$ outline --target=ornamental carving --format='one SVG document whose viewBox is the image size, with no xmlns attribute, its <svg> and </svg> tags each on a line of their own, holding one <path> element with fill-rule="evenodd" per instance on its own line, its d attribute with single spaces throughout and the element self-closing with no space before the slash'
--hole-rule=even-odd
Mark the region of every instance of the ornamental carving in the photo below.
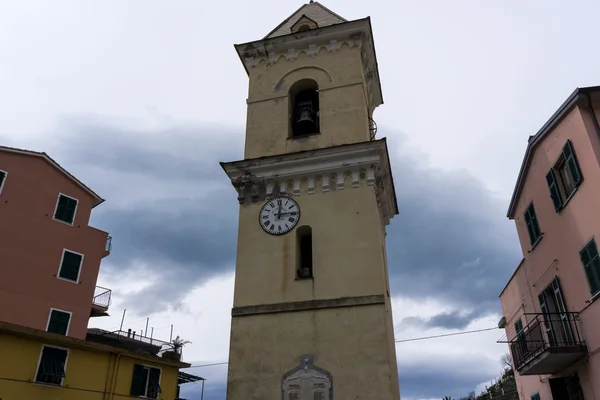
<svg viewBox="0 0 600 400">
<path fill-rule="evenodd" d="M 304 355 L 300 357 L 298 366 L 284 375 L 282 383 L 283 400 L 333 400 L 333 390 L 331 374 L 326 371 L 315 366 L 313 357 L 310 355 Z"/>
</svg>

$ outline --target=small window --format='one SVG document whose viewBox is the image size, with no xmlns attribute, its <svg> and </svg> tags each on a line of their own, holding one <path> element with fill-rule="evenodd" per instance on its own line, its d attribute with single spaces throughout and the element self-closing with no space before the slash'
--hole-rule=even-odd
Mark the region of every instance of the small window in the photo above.
<svg viewBox="0 0 600 400">
<path fill-rule="evenodd" d="M 313 276 L 313 257 L 312 234 L 312 229 L 308 226 L 302 226 L 297 229 L 297 258 L 298 262 L 297 275 L 297 279 L 312 278 Z"/>
<path fill-rule="evenodd" d="M 581 183 L 583 179 L 581 172 L 571 141 L 568 139 L 557 161 L 547 174 L 546 178 L 550 193 L 556 212 L 560 211 L 563 207 L 565 202 L 574 192 Z"/>
<path fill-rule="evenodd" d="M 314 80 L 307 79 L 296 82 L 290 89 L 289 95 L 290 103 L 290 113 L 291 137 L 299 137 L 307 135 L 319 133 L 320 126 L 319 117 L 319 92 L 317 83 Z"/>
<path fill-rule="evenodd" d="M 51 309 L 46 331 L 50 332 L 55 333 L 63 335 L 67 335 L 71 317 L 71 314 L 72 313 L 55 309 Z"/>
<path fill-rule="evenodd" d="M 540 396 L 539 393 L 536 393 L 530 396 L 531 400 L 540 400 Z"/>
<path fill-rule="evenodd" d="M 301 32 L 310 30 L 310 26 L 307 24 L 303 24 L 298 27 L 297 32 Z"/>
<path fill-rule="evenodd" d="M 600 259 L 597 247 L 595 240 L 591 239 L 593 240 L 583 248 L 580 253 L 580 256 L 590 288 L 592 296 L 597 294 L 600 290 Z"/>
<path fill-rule="evenodd" d="M 58 277 L 69 281 L 78 282 L 82 264 L 83 260 L 83 255 L 69 250 L 64 249 L 62 255 Z"/>
<path fill-rule="evenodd" d="M 532 202 L 526 210 L 524 216 L 528 231 L 530 239 L 530 244 L 533 246 L 539 239 L 541 237 L 541 233 L 534 206 Z"/>
<path fill-rule="evenodd" d="M 43 346 L 41 356 L 34 382 L 61 386 L 65 377 L 68 352 L 66 349 L 56 348 L 55 347 Z"/>
<path fill-rule="evenodd" d="M 131 386 L 130 395 L 136 397 L 144 397 L 153 399 L 157 399 L 159 393 L 162 393 L 159 382 L 161 373 L 160 369 L 139 364 L 135 364 L 133 370 L 133 374 Z"/>
<path fill-rule="evenodd" d="M 54 219 L 71 225 L 73 224 L 76 213 L 78 203 L 77 199 L 67 196 L 63 194 L 59 194 L 54 215 Z"/>
<path fill-rule="evenodd" d="M 0 193 L 1 195 L 2 191 L 5 181 L 6 181 L 7 173 L 6 171 L 0 170 Z"/>
</svg>

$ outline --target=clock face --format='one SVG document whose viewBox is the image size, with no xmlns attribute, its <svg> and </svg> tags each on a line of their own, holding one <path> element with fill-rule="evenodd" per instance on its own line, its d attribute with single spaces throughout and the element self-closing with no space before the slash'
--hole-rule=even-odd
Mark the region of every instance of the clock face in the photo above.
<svg viewBox="0 0 600 400">
<path fill-rule="evenodd" d="M 291 198 L 284 196 L 280 196 L 269 200 L 263 205 L 259 214 L 259 222 L 262 228 L 268 233 L 275 235 L 280 235 L 288 232 L 298 223 L 300 216 L 300 210 L 298 204 Z"/>
</svg>

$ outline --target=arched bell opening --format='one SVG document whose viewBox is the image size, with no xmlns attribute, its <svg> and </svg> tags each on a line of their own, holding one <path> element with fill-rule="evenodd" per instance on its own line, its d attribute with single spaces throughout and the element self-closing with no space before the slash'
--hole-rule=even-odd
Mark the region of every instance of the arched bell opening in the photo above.
<svg viewBox="0 0 600 400">
<path fill-rule="evenodd" d="M 319 113 L 319 91 L 317 82 L 311 79 L 303 79 L 293 84 L 289 91 L 290 111 L 290 137 L 298 137 L 318 133 L 320 132 Z"/>
</svg>

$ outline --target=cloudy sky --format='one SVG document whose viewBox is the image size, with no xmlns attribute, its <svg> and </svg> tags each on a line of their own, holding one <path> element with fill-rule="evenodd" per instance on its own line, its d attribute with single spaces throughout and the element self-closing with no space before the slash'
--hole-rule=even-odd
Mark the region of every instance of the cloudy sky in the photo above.
<svg viewBox="0 0 600 400">
<path fill-rule="evenodd" d="M 113 289 L 112 317 L 90 322 L 94 326 L 117 330 L 126 307 L 125 329 L 143 330 L 148 316 L 155 337 L 168 339 L 171 323 L 176 334 L 194 342 L 185 349 L 184 358 L 195 365 L 219 363 L 227 360 L 238 207 L 235 193 L 217 162 L 242 158 L 247 77 L 232 45 L 261 38 L 303 3 L 269 0 L 207 2 L 195 0 L 87 0 L 0 0 L 0 144 L 45 151 L 108 200 L 94 212 L 91 224 L 113 235 L 113 253 L 103 261 L 99 284 Z M 388 137 L 400 212 L 388 228 L 388 252 L 397 340 L 491 327 L 500 319 L 498 295 L 521 256 L 513 226 L 504 216 L 527 141 L 576 87 L 600 84 L 596 26 L 599 1 L 506 0 L 501 2 L 462 0 L 383 1 L 330 0 L 323 3 L 349 20 L 371 15 L 385 101 L 375 114 L 380 137 Z M 409 400 L 462 396 L 498 376 L 505 345 L 496 344 L 500 330 L 482 333 L 396 344 L 402 397 Z M 192 368 L 189 372 L 207 377 L 205 400 L 225 400 L 226 365 Z M 198 395 L 200 386 L 189 384 L 183 394 Z"/>
</svg>

